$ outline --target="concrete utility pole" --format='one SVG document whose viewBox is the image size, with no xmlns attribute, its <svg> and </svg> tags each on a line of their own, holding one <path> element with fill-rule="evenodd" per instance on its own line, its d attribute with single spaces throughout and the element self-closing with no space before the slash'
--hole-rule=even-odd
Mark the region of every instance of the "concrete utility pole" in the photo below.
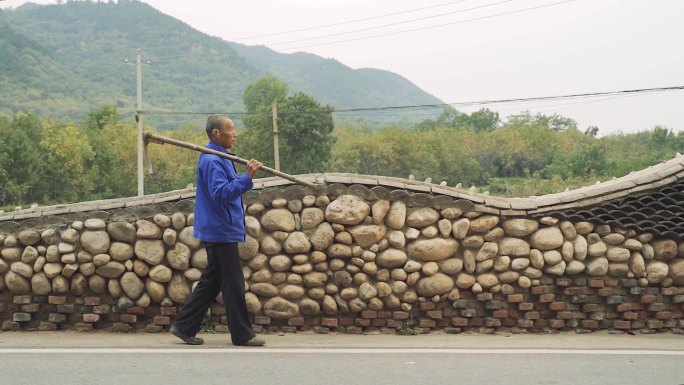
<svg viewBox="0 0 684 385">
<path fill-rule="evenodd" d="M 279 150 L 279 146 L 278 137 L 279 133 L 277 119 L 278 121 L 277 112 L 277 105 L 275 101 L 272 104 L 272 110 L 273 128 L 274 148 L 275 170 L 280 171 Z"/>
<path fill-rule="evenodd" d="M 137 125 L 137 172 L 138 196 L 144 196 L 143 163 L 143 126 L 142 103 L 142 76 L 141 49 L 136 49 L 136 71 L 137 85 L 136 89 L 137 109 L 136 117 Z"/>
</svg>

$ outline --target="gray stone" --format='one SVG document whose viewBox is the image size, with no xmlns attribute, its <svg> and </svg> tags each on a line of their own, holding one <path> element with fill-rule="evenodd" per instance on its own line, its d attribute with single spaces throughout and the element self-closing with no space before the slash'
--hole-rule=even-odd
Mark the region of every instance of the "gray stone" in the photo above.
<svg viewBox="0 0 684 385">
<path fill-rule="evenodd" d="M 299 306 L 296 304 L 279 297 L 275 297 L 268 300 L 263 306 L 263 313 L 268 316 L 272 318 L 279 319 L 288 319 L 299 315 Z"/>
<path fill-rule="evenodd" d="M 259 296 L 264 297 L 276 297 L 278 294 L 278 289 L 273 285 L 269 283 L 255 283 L 250 286 L 250 291 Z"/>
<path fill-rule="evenodd" d="M 305 298 L 300 302 L 299 307 L 302 315 L 307 315 L 312 316 L 320 314 L 321 307 L 318 302 L 308 298 Z"/>
<path fill-rule="evenodd" d="M 669 260 L 673 258 L 677 255 L 677 243 L 672 240 L 667 239 L 653 242 L 652 247 L 653 245 L 655 259 L 660 260 Z"/>
<path fill-rule="evenodd" d="M 607 258 L 603 257 L 595 258 L 586 262 L 586 266 L 587 274 L 593 276 L 603 276 L 607 274 L 608 270 L 609 262 Z"/>
<path fill-rule="evenodd" d="M 113 259 L 117 261 L 125 261 L 129 260 L 133 257 L 134 253 L 134 248 L 130 244 L 121 242 L 112 242 L 109 248 L 109 255 Z M 101 255 L 104 253 L 97 253 Z"/>
<path fill-rule="evenodd" d="M 191 258 L 190 265 L 194 268 L 203 269 L 207 267 L 208 263 L 206 250 L 207 249 L 203 248 L 194 252 Z"/>
<path fill-rule="evenodd" d="M 407 216 L 406 221 L 406 225 L 411 227 L 420 228 L 424 227 L 429 226 L 437 222 L 439 218 L 439 213 L 435 210 L 431 208 L 420 208 L 411 211 Z"/>
<path fill-rule="evenodd" d="M 364 248 L 367 248 L 373 244 L 378 242 L 385 237 L 386 231 L 385 226 L 379 225 L 358 225 L 360 226 L 355 226 L 348 229 L 354 240 L 358 245 Z"/>
<path fill-rule="evenodd" d="M 183 228 L 180 232 L 178 236 L 178 240 L 188 246 L 191 250 L 195 250 L 201 247 L 201 241 L 193 236 L 194 226 L 190 226 Z"/>
<path fill-rule="evenodd" d="M 58 251 L 60 254 L 71 253 L 75 251 L 75 247 L 74 245 L 70 243 L 60 242 L 58 245 Z"/>
<path fill-rule="evenodd" d="M 245 261 L 249 260 L 257 255 L 259 251 L 259 242 L 255 239 L 248 235 L 245 238 L 245 242 L 238 244 L 239 254 L 241 259 Z"/>
<path fill-rule="evenodd" d="M 642 255 L 638 252 L 632 252 L 629 262 L 630 269 L 636 278 L 641 278 L 646 276 L 646 268 L 645 261 Z"/>
<path fill-rule="evenodd" d="M 338 243 L 334 243 L 327 248 L 327 253 L 330 258 L 351 258 L 353 254 L 352 249 L 350 246 Z"/>
<path fill-rule="evenodd" d="M 59 242 L 59 237 L 55 229 L 50 228 L 45 230 L 41 233 L 41 238 L 46 245 L 53 245 Z"/>
<path fill-rule="evenodd" d="M 5 284 L 8 290 L 14 294 L 28 294 L 31 289 L 29 280 L 22 276 L 12 271 L 10 271 L 5 274 L 4 279 Z"/>
<path fill-rule="evenodd" d="M 328 222 L 346 225 L 352 225 L 361 224 L 368 215 L 370 211 L 370 206 L 361 198 L 351 195 L 341 195 L 327 206 L 325 212 L 325 217 Z"/>
<path fill-rule="evenodd" d="M 137 231 L 136 236 L 137 234 L 138 239 L 161 239 L 162 235 L 162 229 L 156 224 L 147 220 L 136 220 Z"/>
<path fill-rule="evenodd" d="M 477 276 L 476 283 L 480 285 L 484 290 L 486 290 L 495 286 L 500 283 L 499 282 L 498 277 L 494 274 L 489 273 L 485 274 L 482 274 Z"/>
<path fill-rule="evenodd" d="M 499 243 L 499 253 L 502 255 L 507 255 L 515 257 L 522 257 L 530 255 L 530 245 L 522 239 L 506 237 L 502 239 Z"/>
<path fill-rule="evenodd" d="M 190 264 L 190 248 L 184 244 L 179 242 L 172 248 L 168 250 L 166 257 L 167 261 L 172 268 L 179 270 L 185 270 L 189 268 Z M 130 297 L 134 299 L 136 298 Z"/>
<path fill-rule="evenodd" d="M 301 213 L 301 228 L 304 230 L 313 229 L 320 225 L 325 219 L 325 215 L 323 211 L 318 208 L 309 207 L 304 209 Z"/>
<path fill-rule="evenodd" d="M 63 242 L 70 243 L 74 243 L 78 240 L 79 236 L 79 234 L 77 230 L 73 228 L 70 228 L 65 230 L 60 233 L 60 237 Z"/>
<path fill-rule="evenodd" d="M 594 257 L 598 257 L 605 256 L 605 254 L 607 250 L 607 246 L 601 241 L 597 242 L 589 245 L 587 251 L 588 256 Z"/>
<path fill-rule="evenodd" d="M 395 230 L 401 230 L 404 226 L 406 222 L 406 204 L 401 201 L 394 201 L 391 205 L 387 216 L 385 220 L 388 227 Z"/>
<path fill-rule="evenodd" d="M 327 274 L 320 272 L 311 272 L 303 275 L 303 283 L 305 287 L 324 287 L 326 283 L 328 278 Z"/>
<path fill-rule="evenodd" d="M 666 263 L 658 261 L 652 261 L 647 264 L 646 269 L 646 278 L 649 284 L 655 284 L 659 283 L 665 279 L 668 275 L 669 271 L 669 267 Z"/>
<path fill-rule="evenodd" d="M 470 225 L 470 220 L 466 218 L 463 218 L 456 221 L 452 224 L 452 233 L 454 238 L 459 239 L 464 239 L 469 231 Z"/>
<path fill-rule="evenodd" d="M 390 202 L 386 200 L 379 200 L 373 204 L 371 208 L 371 211 L 373 219 L 373 223 L 376 225 L 382 225 L 389 211 L 390 207 Z"/>
<path fill-rule="evenodd" d="M 493 242 L 485 242 L 479 250 L 475 258 L 476 262 L 481 262 L 492 258 L 497 255 L 498 251 L 498 245 Z"/>
<path fill-rule="evenodd" d="M 458 249 L 458 242 L 453 239 L 448 239 L 434 238 L 436 239 L 422 240 L 418 240 L 409 244 L 407 248 L 409 257 L 423 261 L 440 261 L 452 257 Z"/>
<path fill-rule="evenodd" d="M 628 249 L 620 247 L 611 247 L 606 251 L 606 256 L 610 262 L 617 263 L 623 263 L 628 261 L 631 255 L 631 253 Z"/>
<path fill-rule="evenodd" d="M 135 242 L 135 252 L 136 256 L 151 265 L 157 265 L 161 263 L 164 257 L 164 243 L 160 240 L 156 240 L 142 239 Z"/>
<path fill-rule="evenodd" d="M 151 279 L 147 279 L 145 284 L 146 292 L 154 302 L 159 303 L 166 297 L 166 289 L 164 285 Z"/>
<path fill-rule="evenodd" d="M 121 287 L 124 292 L 130 299 L 135 300 L 139 298 L 144 292 L 145 288 L 145 284 L 135 273 L 131 272 L 125 272 L 121 278 Z"/>
<path fill-rule="evenodd" d="M 182 274 L 175 274 L 172 278 L 167 287 L 168 296 L 175 302 L 180 304 L 184 304 L 187 300 L 191 292 L 191 288 L 190 283 Z"/>
<path fill-rule="evenodd" d="M 291 268 L 292 264 L 292 260 L 288 256 L 284 255 L 277 255 L 269 259 L 269 264 L 274 271 L 279 272 L 283 272 L 287 271 Z"/>
<path fill-rule="evenodd" d="M 102 230 L 106 229 L 106 223 L 105 221 L 101 219 L 94 218 L 92 219 L 87 219 L 84 223 L 85 228 L 89 230 Z"/>
<path fill-rule="evenodd" d="M 561 247 L 564 241 L 563 235 L 559 228 L 555 227 L 549 227 L 540 229 L 533 233 L 530 237 L 530 244 L 535 248 L 543 251 L 556 249 Z"/>
<path fill-rule="evenodd" d="M 584 271 L 586 267 L 584 263 L 580 261 L 575 260 L 571 260 L 573 261 L 568 262 L 565 270 L 565 274 L 572 275 L 578 274 Z"/>
<path fill-rule="evenodd" d="M 20 243 L 26 246 L 32 246 L 36 244 L 41 240 L 41 236 L 36 230 L 30 229 L 20 231 L 17 235 L 17 238 Z"/>
<path fill-rule="evenodd" d="M 170 228 L 166 228 L 163 233 L 162 238 L 163 242 L 168 245 L 173 245 L 176 243 L 178 235 L 176 231 Z"/>
<path fill-rule="evenodd" d="M 485 233 L 493 229 L 499 222 L 499 217 L 492 215 L 483 215 L 470 221 L 470 231 L 477 233 Z"/>
<path fill-rule="evenodd" d="M 111 261 L 102 266 L 98 267 L 96 270 L 96 274 L 106 278 L 117 278 L 123 274 L 127 270 L 123 264 L 117 262 Z"/>
<path fill-rule="evenodd" d="M 395 268 L 403 266 L 408 261 L 408 257 L 404 251 L 390 248 L 384 251 L 377 256 L 376 260 L 376 264 L 381 267 L 388 268 Z"/>
<path fill-rule="evenodd" d="M 184 214 L 179 212 L 176 212 L 172 214 L 171 219 L 171 225 L 174 229 L 178 231 L 183 229 L 186 225 L 186 218 Z"/>
<path fill-rule="evenodd" d="M 32 266 L 26 263 L 22 262 L 15 262 L 10 265 L 10 270 L 13 272 L 26 278 L 31 278 L 34 272 Z"/>
<path fill-rule="evenodd" d="M 585 237 L 581 235 L 577 235 L 572 242 L 574 250 L 574 259 L 581 261 L 585 261 L 588 251 L 588 245 Z"/>
<path fill-rule="evenodd" d="M 286 240 L 284 246 L 285 251 L 292 254 L 301 253 L 305 253 L 309 252 L 311 248 L 311 244 L 308 239 L 306 235 L 302 232 L 297 231 L 290 234 Z"/>
<path fill-rule="evenodd" d="M 332 243 L 334 239 L 335 233 L 330 224 L 326 222 L 322 222 L 316 229 L 309 237 L 309 240 L 315 250 L 326 250 Z"/>
<path fill-rule="evenodd" d="M 31 277 L 31 286 L 33 294 L 38 295 L 46 295 L 50 293 L 52 288 L 50 281 L 45 275 L 43 272 L 36 274 Z"/>
<path fill-rule="evenodd" d="M 303 287 L 296 285 L 287 285 L 280 289 L 280 295 L 284 298 L 290 300 L 297 300 L 301 298 L 305 293 Z"/>
<path fill-rule="evenodd" d="M 136 241 L 136 230 L 135 226 L 129 223 L 125 222 L 112 222 L 107 225 L 107 231 L 112 239 L 121 242 L 132 243 Z"/>
<path fill-rule="evenodd" d="M 24 248 L 21 258 L 21 261 L 25 263 L 32 263 L 37 259 L 39 255 L 38 251 L 35 247 L 31 246 L 28 246 Z"/>
<path fill-rule="evenodd" d="M 449 276 L 442 273 L 437 273 L 433 275 L 419 280 L 418 281 L 415 288 L 419 296 L 431 297 L 435 295 L 441 295 L 449 293 L 455 286 L 454 280 Z"/>
</svg>

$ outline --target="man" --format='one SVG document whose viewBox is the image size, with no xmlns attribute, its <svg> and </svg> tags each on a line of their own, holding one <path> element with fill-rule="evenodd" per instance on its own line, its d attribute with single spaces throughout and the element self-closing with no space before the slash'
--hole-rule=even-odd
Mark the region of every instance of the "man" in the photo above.
<svg viewBox="0 0 684 385">
<path fill-rule="evenodd" d="M 221 291 L 229 322 L 232 344 L 242 346 L 263 346 L 265 342 L 255 336 L 248 315 L 244 290 L 244 278 L 238 252 L 238 242 L 245 242 L 245 227 L 242 195 L 253 187 L 252 178 L 263 164 L 253 159 L 248 162 L 247 171 L 239 176 L 232 161 L 212 154 L 201 153 L 198 163 L 198 168 L 193 236 L 202 241 L 206 249 L 208 264 L 202 275 L 198 284 L 173 324 L 170 331 L 186 343 L 193 345 L 202 345 L 204 340 L 196 336 L 207 310 Z M 210 115 L 207 121 L 206 132 L 210 140 L 206 147 L 217 151 L 226 152 L 236 144 L 237 136 L 232 120 L 223 115 Z"/>
</svg>

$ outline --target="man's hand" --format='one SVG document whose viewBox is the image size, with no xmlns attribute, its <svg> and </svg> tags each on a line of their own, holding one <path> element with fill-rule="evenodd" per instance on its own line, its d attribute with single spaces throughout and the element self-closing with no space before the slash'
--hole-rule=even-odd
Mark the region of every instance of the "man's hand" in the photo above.
<svg viewBox="0 0 684 385">
<path fill-rule="evenodd" d="M 253 159 L 252 159 L 248 162 L 247 167 L 247 172 L 250 178 L 253 178 L 257 171 L 262 168 L 263 164 L 257 160 Z"/>
</svg>

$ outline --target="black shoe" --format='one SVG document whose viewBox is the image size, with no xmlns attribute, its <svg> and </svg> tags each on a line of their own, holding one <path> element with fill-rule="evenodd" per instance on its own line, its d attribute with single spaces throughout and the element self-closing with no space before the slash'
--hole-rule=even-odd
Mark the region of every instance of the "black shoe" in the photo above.
<svg viewBox="0 0 684 385">
<path fill-rule="evenodd" d="M 170 332 L 175 336 L 179 338 L 189 345 L 201 345 L 205 342 L 204 341 L 203 339 L 195 336 L 190 336 L 185 334 L 176 328 L 173 324 L 170 329 Z"/>
<path fill-rule="evenodd" d="M 265 345 L 265 341 L 262 339 L 255 337 L 254 337 L 249 340 L 243 343 L 236 343 L 235 345 L 239 346 L 256 347 L 260 347 Z"/>
</svg>

